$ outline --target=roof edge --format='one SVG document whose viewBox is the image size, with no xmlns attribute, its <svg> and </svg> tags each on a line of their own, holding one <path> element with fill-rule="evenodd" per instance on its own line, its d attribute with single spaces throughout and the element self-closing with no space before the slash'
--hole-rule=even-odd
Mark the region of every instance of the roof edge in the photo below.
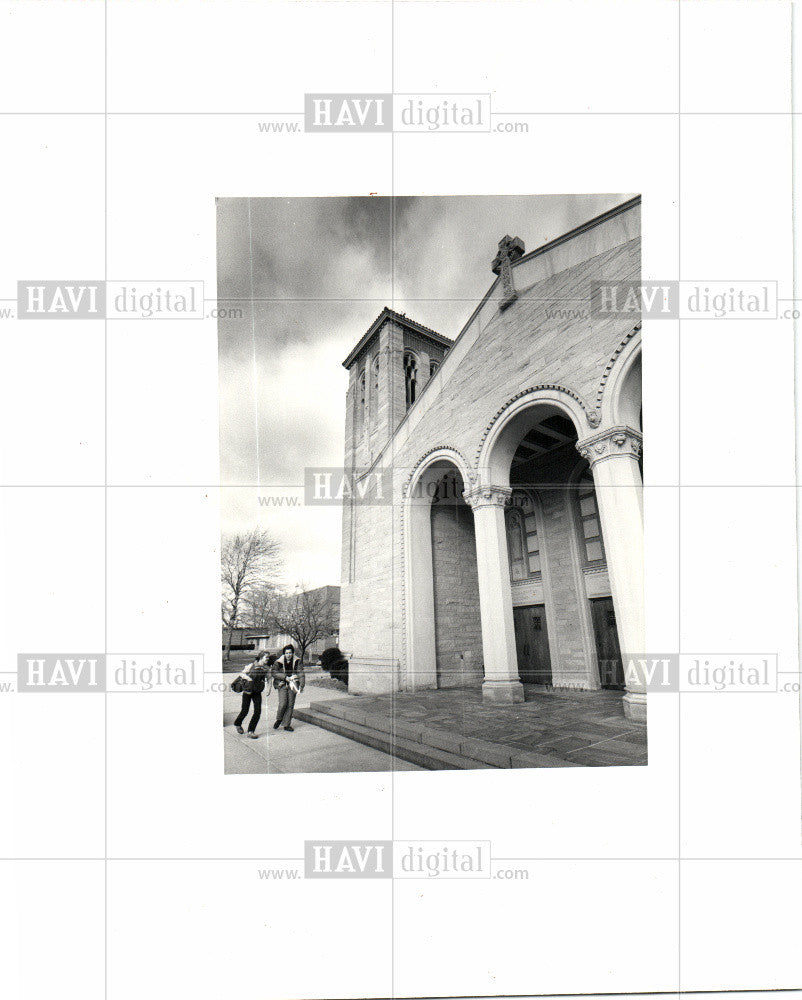
<svg viewBox="0 0 802 1000">
<path fill-rule="evenodd" d="M 632 198 L 585 222 L 524 255 L 512 264 L 514 268 L 536 257 L 545 253 L 595 227 L 641 204 L 641 194 Z M 498 283 L 498 278 L 493 286 Z"/>
<path fill-rule="evenodd" d="M 385 305 L 381 312 L 342 363 L 343 367 L 348 369 L 359 354 L 364 348 L 372 337 L 381 327 L 385 321 L 389 319 L 406 326 L 411 330 L 437 342 L 446 347 L 451 347 L 454 341 Z"/>
<path fill-rule="evenodd" d="M 513 269 L 525 261 L 530 260 L 591 229 L 641 204 L 641 194 L 614 207 L 547 243 L 526 254 L 512 265 Z M 387 450 L 393 443 L 410 414 L 424 396 L 427 388 L 432 384 L 431 378 L 424 385 L 414 404 L 407 410 L 393 432 L 380 450 L 373 463 L 371 469 L 377 465 Z M 471 326 L 501 280 L 500 276 L 495 279 L 462 327 L 458 335 L 452 343 L 456 345 Z"/>
</svg>

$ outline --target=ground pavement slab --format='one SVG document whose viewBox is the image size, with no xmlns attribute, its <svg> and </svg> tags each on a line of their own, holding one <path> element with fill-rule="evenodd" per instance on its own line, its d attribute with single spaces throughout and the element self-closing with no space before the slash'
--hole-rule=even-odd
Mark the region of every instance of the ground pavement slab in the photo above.
<svg viewBox="0 0 802 1000">
<path fill-rule="evenodd" d="M 224 694 L 224 739 L 225 773 L 252 774 L 383 772 L 423 770 L 414 764 L 393 757 L 379 750 L 299 720 L 293 720 L 294 733 L 273 729 L 276 704 L 275 691 L 267 700 L 263 699 L 262 716 L 256 730 L 257 740 L 238 734 L 233 725 L 241 704 L 240 696 L 229 691 Z M 325 700 L 329 697 L 342 698 L 344 689 L 308 685 L 295 704 L 300 707 L 308 702 L 310 694 L 315 698 Z"/>
<path fill-rule="evenodd" d="M 455 767 L 497 767 L 506 768 L 646 765 L 648 761 L 646 727 L 628 720 L 623 713 L 622 692 L 609 690 L 586 692 L 548 691 L 527 687 L 525 702 L 508 706 L 485 704 L 479 688 L 447 689 L 373 696 L 317 697 L 301 712 L 305 719 L 322 727 L 419 763 L 428 769 Z"/>
</svg>

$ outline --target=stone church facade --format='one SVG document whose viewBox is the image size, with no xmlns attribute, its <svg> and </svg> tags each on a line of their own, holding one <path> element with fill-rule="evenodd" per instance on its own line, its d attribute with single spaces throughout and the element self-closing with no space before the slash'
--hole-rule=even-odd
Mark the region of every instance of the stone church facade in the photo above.
<svg viewBox="0 0 802 1000">
<path fill-rule="evenodd" d="M 389 502 L 363 502 L 357 491 L 344 508 L 340 646 L 350 659 L 349 686 L 354 694 L 478 686 L 489 704 L 522 702 L 526 684 L 537 690 L 621 688 L 626 716 L 645 722 L 646 698 L 643 679 L 622 670 L 621 659 L 644 652 L 641 360 L 640 317 L 638 313 L 590 308 L 591 283 L 640 281 L 640 200 L 634 199 L 527 254 L 521 240 L 505 237 L 491 266 L 496 278 L 456 340 L 451 340 L 386 307 L 343 362 L 349 372 L 344 465 L 357 484 L 382 470 L 392 485 Z"/>
</svg>

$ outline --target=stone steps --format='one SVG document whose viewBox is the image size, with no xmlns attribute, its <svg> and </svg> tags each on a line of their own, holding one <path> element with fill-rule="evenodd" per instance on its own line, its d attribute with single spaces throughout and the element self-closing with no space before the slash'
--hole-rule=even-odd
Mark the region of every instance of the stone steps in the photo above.
<svg viewBox="0 0 802 1000">
<path fill-rule="evenodd" d="M 425 724 L 401 720 L 394 722 L 391 716 L 368 713 L 361 709 L 357 700 L 336 700 L 313 703 L 307 708 L 296 710 L 296 716 L 302 720 L 347 737 L 428 769 L 524 768 L 539 767 L 567 767 L 579 765 L 550 752 L 538 753 L 470 737 L 455 732 L 433 729 Z"/>
<path fill-rule="evenodd" d="M 323 706 L 318 703 L 303 709 L 296 709 L 294 714 L 298 719 L 343 736 L 429 770 L 449 770 L 486 768 L 490 765 L 415 741 L 403 738 L 388 731 L 353 722 L 332 713 L 320 710 Z"/>
</svg>

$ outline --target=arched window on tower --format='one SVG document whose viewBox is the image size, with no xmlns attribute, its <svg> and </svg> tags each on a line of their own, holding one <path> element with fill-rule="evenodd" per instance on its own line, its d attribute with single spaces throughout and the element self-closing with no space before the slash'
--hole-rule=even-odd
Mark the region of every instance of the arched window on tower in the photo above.
<svg viewBox="0 0 802 1000">
<path fill-rule="evenodd" d="M 430 378 L 434 376 L 440 366 L 440 362 L 436 360 L 432 360 L 430 363 Z"/>
<path fill-rule="evenodd" d="M 416 398 L 417 376 L 418 369 L 417 358 L 412 352 L 406 352 L 403 359 L 405 376 L 406 408 L 408 408 L 414 403 Z"/>
<path fill-rule="evenodd" d="M 576 494 L 576 502 L 577 518 L 580 530 L 580 543 L 586 565 L 595 567 L 602 566 L 606 563 L 605 553 L 594 483 L 590 473 L 585 473 L 579 481 Z"/>
<path fill-rule="evenodd" d="M 530 504 L 525 510 L 515 506 L 508 508 L 505 513 L 505 518 L 511 580 L 514 582 L 534 578 L 539 578 L 541 574 L 540 544 L 537 529 L 536 516 Z"/>
<path fill-rule="evenodd" d="M 360 431 L 364 429 L 366 414 L 366 373 L 363 368 L 358 379 L 359 393 L 359 402 L 358 419 Z"/>
</svg>

